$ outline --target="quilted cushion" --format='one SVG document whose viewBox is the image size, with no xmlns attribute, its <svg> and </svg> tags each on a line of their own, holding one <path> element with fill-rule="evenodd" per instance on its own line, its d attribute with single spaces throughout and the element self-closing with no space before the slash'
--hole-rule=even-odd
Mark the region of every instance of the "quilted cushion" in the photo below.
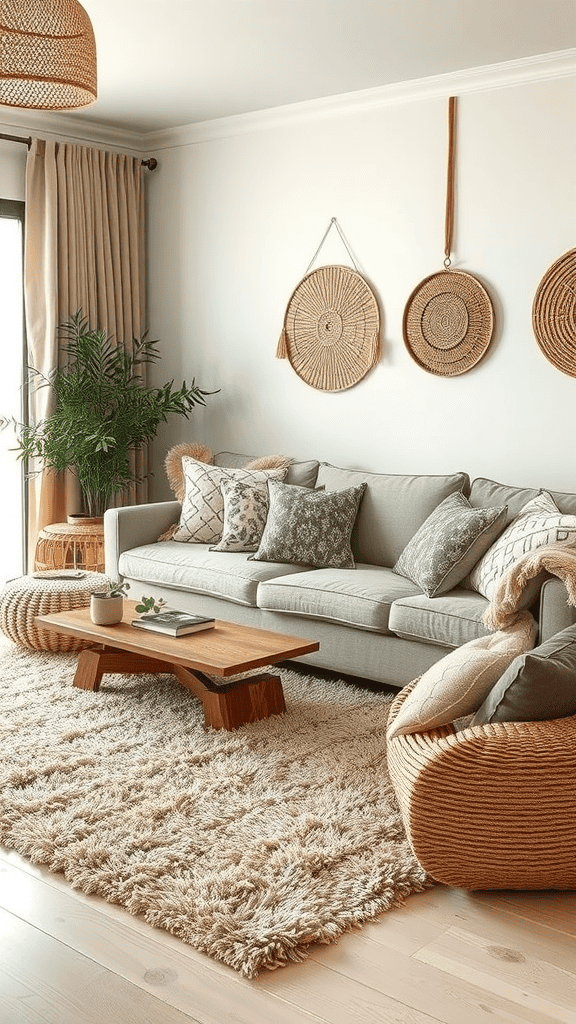
<svg viewBox="0 0 576 1024">
<path fill-rule="evenodd" d="M 451 722 L 456 718 L 476 711 L 502 673 L 518 655 L 533 647 L 536 639 L 537 626 L 535 620 L 528 612 L 524 612 L 514 624 L 505 630 L 472 641 L 452 652 L 435 664 L 423 675 L 408 695 L 388 734 L 388 738 L 400 734 L 426 731 Z"/>
<path fill-rule="evenodd" d="M 221 489 L 221 483 L 225 480 L 239 480 L 249 484 L 264 483 L 271 478 L 279 480 L 285 476 L 286 468 L 267 470 L 229 469 L 206 464 L 189 457 L 183 457 L 182 461 L 186 488 L 179 523 L 172 540 L 181 542 L 216 544 L 222 536 L 224 524 L 224 500 Z"/>
</svg>

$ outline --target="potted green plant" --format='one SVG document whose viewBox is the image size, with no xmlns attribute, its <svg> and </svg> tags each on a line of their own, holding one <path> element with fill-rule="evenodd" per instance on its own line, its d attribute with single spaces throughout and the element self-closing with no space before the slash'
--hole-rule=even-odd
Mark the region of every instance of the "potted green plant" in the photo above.
<svg viewBox="0 0 576 1024">
<path fill-rule="evenodd" d="M 28 424 L 16 424 L 18 459 L 41 461 L 42 467 L 61 472 L 70 468 L 77 476 L 82 496 L 84 514 L 90 517 L 101 517 L 113 498 L 138 477 L 128 463 L 130 453 L 141 448 L 155 435 L 160 424 L 173 414 L 188 417 L 196 405 L 206 405 L 206 396 L 216 393 L 202 390 L 193 379 L 190 386 L 184 381 L 178 389 L 173 380 L 156 389 L 143 384 L 139 368 L 159 360 L 158 343 L 145 338 L 134 341 L 134 355 L 113 343 L 106 331 L 90 329 L 80 310 L 61 326 L 66 364 L 56 369 L 47 377 L 33 367 L 28 367 L 29 375 L 40 386 L 50 386 L 54 395 L 54 409 L 44 421 Z M 0 424 L 6 426 L 9 420 L 1 420 Z"/>
<path fill-rule="evenodd" d="M 93 622 L 99 625 L 111 625 L 121 621 L 123 614 L 123 600 L 131 586 L 128 582 L 115 582 L 107 581 L 101 589 L 92 592 L 90 596 L 90 615 Z"/>
</svg>

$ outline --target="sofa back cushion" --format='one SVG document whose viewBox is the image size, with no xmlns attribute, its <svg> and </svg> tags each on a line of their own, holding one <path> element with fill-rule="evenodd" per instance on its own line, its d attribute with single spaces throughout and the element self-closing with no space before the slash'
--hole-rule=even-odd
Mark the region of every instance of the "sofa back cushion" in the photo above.
<svg viewBox="0 0 576 1024">
<path fill-rule="evenodd" d="M 530 488 L 518 487 L 499 483 L 486 478 L 477 478 L 472 481 L 469 499 L 471 506 L 477 508 L 483 508 L 507 505 L 506 525 L 508 525 L 515 519 L 526 504 L 537 496 L 539 488 Z"/>
<path fill-rule="evenodd" d="M 294 484 L 298 486 L 311 487 L 315 486 L 319 464 L 317 460 L 295 461 L 291 462 L 283 479 L 285 483 Z M 242 468 L 260 457 L 229 452 L 220 452 L 213 457 L 214 465 L 229 468 Z"/>
<path fill-rule="evenodd" d="M 469 500 L 473 507 L 488 507 L 494 505 L 508 505 L 507 525 L 511 522 L 518 514 L 526 503 L 537 495 L 541 488 L 530 488 L 501 484 L 486 478 L 477 478 L 472 481 Z M 558 492 L 546 488 L 547 492 L 551 495 L 562 514 L 576 515 L 576 493 Z"/>
<path fill-rule="evenodd" d="M 576 494 L 572 493 L 558 492 L 548 489 L 548 493 L 552 496 L 560 512 L 566 515 L 576 515 Z"/>
<path fill-rule="evenodd" d="M 405 547 L 435 508 L 451 493 L 467 490 L 470 481 L 466 473 L 448 475 L 407 475 L 381 474 L 338 468 L 326 463 L 321 463 L 317 474 L 316 487 L 324 486 L 327 491 L 353 487 L 366 482 L 366 487 L 352 536 L 352 548 L 355 560 L 362 563 L 379 565 L 392 568 L 397 561 Z"/>
</svg>

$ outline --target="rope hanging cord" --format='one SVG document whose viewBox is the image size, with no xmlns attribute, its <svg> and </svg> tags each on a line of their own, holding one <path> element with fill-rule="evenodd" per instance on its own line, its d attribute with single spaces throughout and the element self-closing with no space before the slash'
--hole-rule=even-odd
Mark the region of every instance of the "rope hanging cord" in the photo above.
<svg viewBox="0 0 576 1024">
<path fill-rule="evenodd" d="M 360 273 L 360 267 L 339 225 L 336 217 L 332 217 L 331 220 L 317 249 L 305 272 L 305 277 L 311 269 L 317 257 L 321 250 L 332 227 L 336 227 L 339 235 L 352 261 L 357 272 Z"/>
<path fill-rule="evenodd" d="M 451 253 L 454 219 L 454 177 L 455 155 L 456 109 L 456 97 L 450 97 L 448 112 L 448 153 L 447 186 L 445 222 L 445 254 L 444 267 L 449 270 L 451 263 Z"/>
</svg>

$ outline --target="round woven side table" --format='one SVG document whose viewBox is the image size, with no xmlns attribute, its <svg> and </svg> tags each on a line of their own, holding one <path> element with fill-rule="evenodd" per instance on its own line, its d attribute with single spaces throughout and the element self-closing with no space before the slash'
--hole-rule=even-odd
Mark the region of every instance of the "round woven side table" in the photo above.
<svg viewBox="0 0 576 1024">
<path fill-rule="evenodd" d="M 56 523 L 45 526 L 39 533 L 36 547 L 34 568 L 39 571 L 55 569 L 84 569 L 88 571 L 104 572 L 104 531 L 102 518 L 82 518 L 78 521 L 73 521 L 75 517 L 70 517 L 68 523 Z"/>
<path fill-rule="evenodd" d="M 6 636 L 20 646 L 28 649 L 61 652 L 77 651 L 91 645 L 85 641 L 51 631 L 37 629 L 34 620 L 36 616 L 89 606 L 91 592 L 100 588 L 110 578 L 101 573 L 85 572 L 81 577 L 70 579 L 56 579 L 47 575 L 43 578 L 28 575 L 9 581 L 0 592 L 0 628 Z"/>
</svg>

